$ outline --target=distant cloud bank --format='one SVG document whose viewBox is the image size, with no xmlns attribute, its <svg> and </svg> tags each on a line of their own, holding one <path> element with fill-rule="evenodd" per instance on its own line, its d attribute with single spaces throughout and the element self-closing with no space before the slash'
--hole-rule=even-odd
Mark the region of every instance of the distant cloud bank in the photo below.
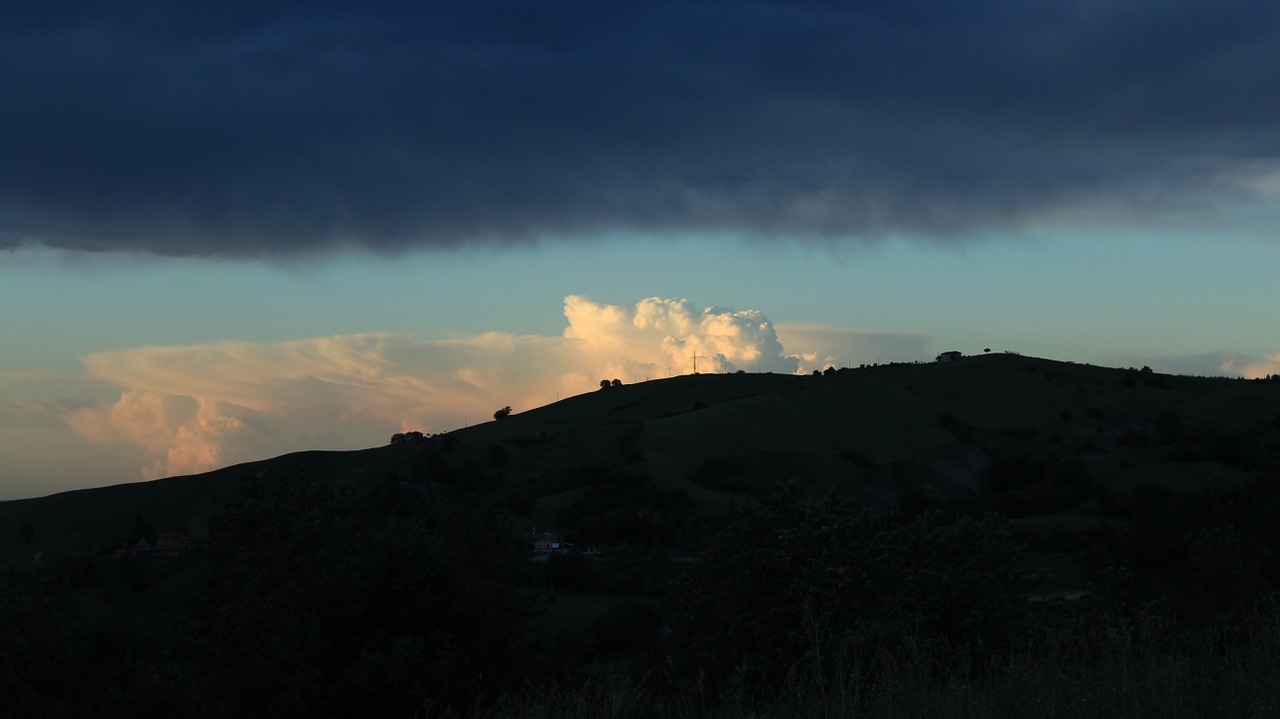
<svg viewBox="0 0 1280 719">
<path fill-rule="evenodd" d="M 1120 221 L 1207 214 L 1221 224 L 1239 215 L 1218 212 L 1227 203 L 1275 203 L 1280 152 L 1275 68 L 1280 65 L 1280 5 L 1272 3 L 1004 2 L 646 2 L 642 3 L 476 2 L 331 4 L 236 0 L 201 4 L 137 1 L 0 4 L 0 91 L 8 111 L 0 114 L 0 247 L 32 243 L 89 251 L 136 251 L 166 255 L 279 256 L 354 245 L 380 250 L 522 242 L 552 237 L 591 238 L 607 232 L 727 232 L 762 237 L 818 237 L 857 241 L 904 233 L 941 239 L 1038 223 Z"/>
<path fill-rule="evenodd" d="M 792 373 L 843 363 L 922 359 L 926 342 L 923 336 L 846 330 L 815 325 L 787 328 L 788 345 L 785 349 L 772 323 L 760 311 L 697 307 L 682 299 L 649 298 L 630 305 L 606 304 L 576 295 L 565 298 L 566 330 L 558 337 L 487 333 L 461 339 L 427 340 L 384 334 L 348 335 L 264 344 L 228 342 L 181 347 L 148 347 L 92 354 L 83 360 L 89 375 L 123 388 L 117 401 L 69 410 L 65 418 L 78 435 L 102 444 L 126 443 L 144 450 L 153 460 L 140 471 L 145 479 L 197 472 L 303 448 L 345 448 L 378 444 L 396 430 L 445 431 L 490 418 L 493 409 L 511 404 L 518 412 L 597 388 L 602 378 L 630 383 L 692 372 L 696 355 L 698 372 L 758 371 Z"/>
<path fill-rule="evenodd" d="M 1247 379 L 1257 379 L 1272 375 L 1280 374 L 1280 353 L 1274 353 L 1263 357 L 1251 356 L 1233 352 L 1212 352 L 1178 357 L 1136 358 L 1126 358 L 1120 363 L 1126 366 L 1136 366 L 1149 365 L 1154 369 L 1161 372 L 1193 376 L 1214 376 L 1237 377 Z"/>
</svg>

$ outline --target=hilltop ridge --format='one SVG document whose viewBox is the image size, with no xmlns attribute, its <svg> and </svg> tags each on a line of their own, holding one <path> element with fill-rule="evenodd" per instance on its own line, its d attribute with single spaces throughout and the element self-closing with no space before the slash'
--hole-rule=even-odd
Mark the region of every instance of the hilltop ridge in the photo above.
<svg viewBox="0 0 1280 719">
<path fill-rule="evenodd" d="M 1177 482 L 1195 484 L 1197 475 L 1234 476 L 1244 471 L 1227 461 L 1182 467 L 1165 441 L 1171 425 L 1255 436 L 1256 452 L 1268 456 L 1280 404 L 1280 383 L 1167 375 L 998 353 L 939 363 L 893 364 L 831 370 L 822 375 L 730 374 L 687 375 L 605 388 L 413 443 L 342 452 L 299 452 L 193 475 L 60 493 L 48 497 L 0 503 L 0 542 L 14 554 L 27 554 L 16 541 L 23 522 L 36 528 L 34 545 L 51 551 L 95 551 L 140 514 L 156 525 L 200 534 L 211 513 L 243 476 L 307 476 L 316 481 L 368 491 L 402 491 L 431 496 L 471 492 L 540 526 L 559 525 L 557 514 L 580 499 L 592 473 L 622 472 L 685 502 L 693 514 L 722 514 L 743 497 L 767 495 L 779 482 L 793 482 L 812 497 L 835 491 L 875 511 L 897 511 L 905 495 L 917 503 L 934 504 L 985 491 L 991 468 L 1014 457 L 1034 457 L 1043 462 L 1083 461 L 1095 481 L 1116 486 L 1137 485 L 1145 475 L 1164 475 Z"/>
</svg>

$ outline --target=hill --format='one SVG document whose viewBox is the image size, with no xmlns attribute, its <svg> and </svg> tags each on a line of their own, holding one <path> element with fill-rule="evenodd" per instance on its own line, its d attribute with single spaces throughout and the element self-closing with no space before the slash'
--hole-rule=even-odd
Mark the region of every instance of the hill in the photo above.
<svg viewBox="0 0 1280 719">
<path fill-rule="evenodd" d="M 1280 382 L 1165 376 L 1147 370 L 1102 368 L 1006 354 L 825 372 L 817 376 L 695 375 L 607 388 L 466 429 L 353 452 L 301 452 L 193 476 L 79 491 L 0 505 L 0 686 L 22 706 L 135 717 L 147 701 L 195 716 L 253 712 L 269 705 L 277 715 L 406 715 L 426 705 L 484 717 L 501 704 L 521 716 L 562 716 L 569 703 L 596 717 L 616 706 L 685 707 L 675 715 L 742 715 L 740 699 L 774 696 L 788 717 L 809 699 L 829 708 L 831 687 L 896 708 L 904 696 L 950 697 L 954 687 L 1023 687 L 1013 707 L 1039 700 L 1041 675 L 1072 686 L 1051 691 L 1059 703 L 1122 672 L 1145 678 L 1143 697 L 1204 674 L 1204 705 L 1217 707 L 1222 681 L 1236 676 L 1250 707 L 1271 701 L 1256 667 L 1275 667 L 1274 643 L 1280 564 Z M 533 556 L 516 539 L 535 528 L 590 551 Z M 1089 710 L 1126 701 L 1089 700 Z M 145 551 L 114 551 L 127 541 Z"/>
<path fill-rule="evenodd" d="M 852 498 L 869 511 L 898 511 L 904 500 L 930 507 L 967 496 L 992 494 L 992 473 L 1019 475 L 993 494 L 1027 489 L 1056 468 L 1088 475 L 1087 483 L 1124 495 L 1145 484 L 1190 491 L 1214 482 L 1241 480 L 1274 456 L 1280 404 L 1280 383 L 1161 375 L 1146 371 L 1105 368 L 1006 354 L 993 354 L 934 364 L 899 364 L 833 371 L 821 376 L 746 374 L 684 376 L 604 389 L 422 441 L 349 452 L 300 452 L 196 475 L 67 492 L 46 497 L 0 503 L 0 546 L 12 561 L 36 551 L 101 552 L 120 540 L 139 516 L 159 529 L 202 535 L 209 517 L 242 477 L 300 476 L 361 491 L 430 496 L 475 493 L 524 517 L 519 523 L 562 530 L 565 509 L 582 502 L 586 490 L 614 480 L 641 483 L 694 517 L 723 514 L 745 496 L 766 496 L 779 482 L 795 482 L 811 498 L 833 491 Z M 1047 515 L 1077 507 L 1080 522 L 1094 519 L 1083 494 L 1040 499 L 1026 491 L 997 505 L 1014 515 Z"/>
</svg>

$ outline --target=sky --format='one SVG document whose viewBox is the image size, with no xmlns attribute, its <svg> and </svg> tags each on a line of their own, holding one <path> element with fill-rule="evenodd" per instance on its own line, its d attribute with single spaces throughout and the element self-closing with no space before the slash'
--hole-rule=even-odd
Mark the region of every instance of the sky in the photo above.
<svg viewBox="0 0 1280 719">
<path fill-rule="evenodd" d="M 1177 373 L 1253 377 L 1280 372 L 1280 131 L 1280 6 L 1249 2 L 646 2 L 391 2 L 16 2 L 0 5 L 0 441 L 0 500 L 191 473 L 297 450 L 368 448 L 408 428 L 437 433 L 488 420 L 499 406 L 523 411 L 598 387 L 601 378 L 637 381 L 699 371 L 809 372 L 821 367 L 931 360 L 941 350 L 996 351 Z"/>
</svg>

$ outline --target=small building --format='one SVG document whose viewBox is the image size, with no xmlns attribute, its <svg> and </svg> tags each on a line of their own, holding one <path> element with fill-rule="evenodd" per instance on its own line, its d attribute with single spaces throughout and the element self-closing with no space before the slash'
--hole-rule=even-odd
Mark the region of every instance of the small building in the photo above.
<svg viewBox="0 0 1280 719">
<path fill-rule="evenodd" d="M 936 361 L 939 363 L 945 363 L 957 361 L 963 357 L 962 353 L 958 351 L 945 351 L 936 356 Z"/>
<path fill-rule="evenodd" d="M 529 545 L 532 553 L 536 556 L 545 556 L 556 553 L 565 553 L 573 550 L 574 545 L 566 542 L 560 535 L 549 532 L 542 532 L 534 535 L 531 540 Z"/>
</svg>

